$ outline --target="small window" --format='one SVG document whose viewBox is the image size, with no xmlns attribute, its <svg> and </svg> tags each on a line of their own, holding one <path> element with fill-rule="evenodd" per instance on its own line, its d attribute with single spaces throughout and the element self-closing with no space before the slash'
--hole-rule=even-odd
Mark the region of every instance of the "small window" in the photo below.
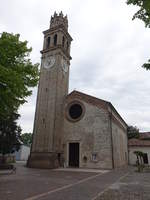
<svg viewBox="0 0 150 200">
<path fill-rule="evenodd" d="M 62 45 L 64 48 L 65 40 L 64 36 L 63 35 L 62 41 Z"/>
<path fill-rule="evenodd" d="M 46 41 L 46 48 L 49 48 L 50 44 L 50 37 L 48 37 Z"/>
<path fill-rule="evenodd" d="M 54 46 L 58 45 L 57 44 L 57 34 L 55 34 L 54 39 Z"/>
</svg>

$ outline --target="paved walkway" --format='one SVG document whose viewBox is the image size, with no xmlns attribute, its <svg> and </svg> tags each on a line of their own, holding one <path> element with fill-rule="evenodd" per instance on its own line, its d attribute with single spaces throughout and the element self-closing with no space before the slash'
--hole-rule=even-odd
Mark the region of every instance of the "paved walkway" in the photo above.
<svg viewBox="0 0 150 200">
<path fill-rule="evenodd" d="M 82 171 L 71 171 L 51 170 L 31 169 L 27 168 L 21 163 L 17 165 L 17 170 L 16 174 L 0 174 L 0 199 L 3 200 L 67 200 L 94 200 L 110 186 L 115 182 L 119 180 L 123 176 L 127 175 L 127 169 L 123 170 L 119 170 L 107 171 L 100 171 L 94 170 L 93 172 L 89 172 L 85 170 L 81 172 Z"/>
<path fill-rule="evenodd" d="M 102 192 L 103 192 L 116 181 L 120 179 L 120 177 L 124 176 L 126 175 L 125 171 L 119 171 L 121 172 L 114 171 L 116 172 L 110 172 L 106 174 L 100 174 L 94 175 L 90 177 L 77 182 L 72 184 L 65 187 L 60 188 L 55 191 L 51 191 L 41 194 L 40 198 L 39 199 L 42 200 L 47 200 L 51 199 L 60 200 L 67 200 L 65 199 L 72 200 L 96 200 Z M 37 197 L 28 199 L 26 200 L 31 200 L 38 199 L 38 197 L 37 195 Z"/>
<path fill-rule="evenodd" d="M 135 172 L 135 169 L 131 171 L 130 172 L 126 177 L 122 178 L 113 184 L 96 199 L 97 200 L 150 200 L 150 173 L 144 172 L 145 173 L 141 173 Z"/>
<path fill-rule="evenodd" d="M 110 171 L 111 170 L 106 170 L 92 169 L 78 168 L 57 168 L 59 169 L 54 169 L 54 171 L 64 171 L 77 172 L 88 172 L 101 173 L 106 173 Z"/>
</svg>

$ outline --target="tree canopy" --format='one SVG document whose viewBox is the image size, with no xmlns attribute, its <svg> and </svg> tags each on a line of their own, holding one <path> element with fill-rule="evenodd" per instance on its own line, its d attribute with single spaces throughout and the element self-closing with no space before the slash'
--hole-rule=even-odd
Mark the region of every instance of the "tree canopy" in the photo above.
<svg viewBox="0 0 150 200">
<path fill-rule="evenodd" d="M 139 138 L 139 129 L 135 126 L 128 126 L 127 131 L 128 139 L 135 138 Z"/>
<path fill-rule="evenodd" d="M 137 18 L 138 19 L 142 20 L 145 24 L 145 27 L 150 28 L 150 0 L 127 0 L 127 4 L 130 5 L 134 5 L 140 8 L 139 9 L 135 14 L 134 13 L 132 20 L 133 18 L 133 20 Z M 150 70 L 150 60 L 149 58 L 148 62 L 143 64 L 142 67 L 146 69 L 146 70 Z"/>
<path fill-rule="evenodd" d="M 21 128 L 17 125 L 17 121 L 19 117 L 18 110 L 20 105 L 26 102 L 26 98 L 32 94 L 32 88 L 36 86 L 38 82 L 39 76 L 38 64 L 32 64 L 31 60 L 30 60 L 29 56 L 33 48 L 28 48 L 27 41 L 20 41 L 20 34 L 14 34 L 3 32 L 0 36 L 0 152 L 4 155 L 12 152 L 19 149 L 20 144 L 21 140 Z"/>
<path fill-rule="evenodd" d="M 138 172 L 142 172 L 144 168 L 144 153 L 141 151 L 134 151 L 134 155 L 135 154 L 137 158 L 136 163 L 138 170 Z"/>
<path fill-rule="evenodd" d="M 32 142 L 32 133 L 23 133 L 25 134 L 21 134 L 21 141 L 26 145 L 30 146 Z"/>
<path fill-rule="evenodd" d="M 139 7 L 139 10 L 134 14 L 133 19 L 133 21 L 136 17 L 137 18 L 143 21 L 144 22 L 146 27 L 150 28 L 150 1 L 148 0 L 127 0 L 127 4 L 129 4 L 134 5 Z"/>
<path fill-rule="evenodd" d="M 20 36 L 19 34 L 13 34 L 5 32 L 4 31 L 1 35 L 0 40 L 0 103 L 0 119 L 3 119 L 9 117 L 11 113 L 16 112 L 19 106 L 24 103 L 26 102 L 26 97 L 32 94 L 32 90 L 28 88 L 31 88 L 37 85 L 39 76 L 38 65 L 39 64 L 32 64 L 32 63 L 29 57 L 30 53 L 32 49 L 27 47 L 27 41 L 21 41 L 19 40 Z"/>
</svg>

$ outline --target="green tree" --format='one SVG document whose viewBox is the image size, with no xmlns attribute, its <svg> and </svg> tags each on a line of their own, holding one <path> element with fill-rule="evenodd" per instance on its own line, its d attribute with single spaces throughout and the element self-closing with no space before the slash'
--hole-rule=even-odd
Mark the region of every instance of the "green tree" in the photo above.
<svg viewBox="0 0 150 200">
<path fill-rule="evenodd" d="M 26 97 L 32 94 L 32 90 L 28 88 L 31 88 L 37 85 L 39 77 L 38 64 L 33 65 L 30 59 L 29 58 L 30 53 L 32 49 L 27 47 L 27 41 L 20 41 L 19 39 L 20 35 L 18 34 L 14 35 L 9 33 L 4 32 L 1 34 L 0 41 L 0 103 L 0 120 L 1 120 L 8 117 L 13 113 L 17 111 L 20 105 L 26 102 Z"/>
<path fill-rule="evenodd" d="M 134 151 L 134 155 L 135 154 L 137 158 L 136 165 L 138 169 L 138 172 L 142 172 L 144 168 L 144 162 L 143 161 L 144 153 L 140 151 Z"/>
<path fill-rule="evenodd" d="M 128 139 L 135 138 L 139 138 L 139 129 L 135 126 L 128 126 L 127 131 Z"/>
<path fill-rule="evenodd" d="M 133 19 L 137 18 L 143 21 L 144 22 L 146 27 L 150 28 L 150 1 L 148 0 L 127 0 L 127 4 L 130 5 L 134 5 L 139 7 L 140 8 L 134 15 L 132 19 L 135 20 Z"/>
<path fill-rule="evenodd" d="M 20 126 L 17 125 L 17 121 L 19 117 L 19 114 L 13 113 L 7 118 L 2 120 L 1 119 L 0 128 L 0 152 L 3 156 L 3 159 L 5 155 L 5 154 L 9 154 L 14 152 L 15 150 L 19 150 L 20 146 L 20 138 L 21 130 Z M 4 161 L 4 159 L 2 160 Z"/>
<path fill-rule="evenodd" d="M 150 0 L 127 0 L 127 4 L 130 5 L 134 5 L 140 8 L 139 9 L 135 14 L 134 13 L 132 20 L 133 18 L 133 20 L 137 18 L 143 21 L 144 22 L 146 27 L 150 28 Z M 148 62 L 143 64 L 142 67 L 146 69 L 146 70 L 150 70 L 150 60 L 149 58 Z"/>
<path fill-rule="evenodd" d="M 3 32 L 0 36 L 0 152 L 4 155 L 8 153 L 12 153 L 15 149 L 19 149 L 20 144 L 20 140 L 21 128 L 17 124 L 17 119 L 19 118 L 19 114 L 17 114 L 18 109 L 20 105 L 26 102 L 26 98 L 32 94 L 32 88 L 36 86 L 38 82 L 39 76 L 39 72 L 38 68 L 39 64 L 32 64 L 31 60 L 30 60 L 29 56 L 32 50 L 32 49 L 27 47 L 27 41 L 20 41 L 20 34 L 14 34 Z"/>
<path fill-rule="evenodd" d="M 32 142 L 32 133 L 23 133 L 25 134 L 21 134 L 21 141 L 26 145 L 30 146 Z"/>
</svg>

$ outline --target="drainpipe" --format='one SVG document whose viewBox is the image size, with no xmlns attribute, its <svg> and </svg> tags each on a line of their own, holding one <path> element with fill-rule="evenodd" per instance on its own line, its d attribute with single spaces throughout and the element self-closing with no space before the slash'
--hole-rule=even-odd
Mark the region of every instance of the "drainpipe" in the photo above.
<svg viewBox="0 0 150 200">
<path fill-rule="evenodd" d="M 112 126 L 112 111 L 111 109 L 110 118 L 110 125 L 111 139 L 111 143 L 112 157 L 112 166 L 114 169 L 114 152 L 113 143 L 113 139 Z"/>
</svg>

